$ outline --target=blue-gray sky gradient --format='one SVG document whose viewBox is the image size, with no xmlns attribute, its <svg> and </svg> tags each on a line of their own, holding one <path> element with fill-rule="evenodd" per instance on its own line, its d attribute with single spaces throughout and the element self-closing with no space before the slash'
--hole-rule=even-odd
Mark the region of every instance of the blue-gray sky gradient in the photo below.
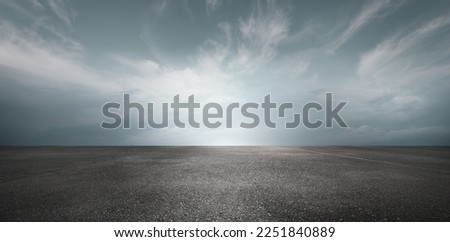
<svg viewBox="0 0 450 242">
<path fill-rule="evenodd" d="M 7 145 L 450 145 L 450 7 L 450 2 L 445 0 L 307 1 L 242 1 L 220 0 L 192 1 L 124 1 L 0 0 L 0 144 Z M 310 101 L 323 102 L 325 92 L 333 92 L 335 100 L 349 102 L 341 114 L 349 128 L 290 129 L 261 127 L 256 129 L 180 129 L 172 126 L 166 129 L 105 130 L 99 127 L 102 120 L 101 108 L 104 103 L 121 100 L 123 93 L 130 93 L 135 102 L 170 102 L 177 93 L 183 100 L 193 93 L 201 103 L 262 102 L 265 95 L 270 93 L 276 102 L 291 102 L 300 105 Z"/>
</svg>

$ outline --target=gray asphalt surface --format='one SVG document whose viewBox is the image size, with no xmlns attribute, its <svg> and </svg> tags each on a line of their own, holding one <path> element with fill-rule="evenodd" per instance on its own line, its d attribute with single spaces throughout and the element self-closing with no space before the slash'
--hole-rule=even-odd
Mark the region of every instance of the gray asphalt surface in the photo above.
<svg viewBox="0 0 450 242">
<path fill-rule="evenodd" d="M 0 151 L 0 221 L 7 221 L 450 221 L 450 147 L 225 147 L 2 147 Z"/>
</svg>

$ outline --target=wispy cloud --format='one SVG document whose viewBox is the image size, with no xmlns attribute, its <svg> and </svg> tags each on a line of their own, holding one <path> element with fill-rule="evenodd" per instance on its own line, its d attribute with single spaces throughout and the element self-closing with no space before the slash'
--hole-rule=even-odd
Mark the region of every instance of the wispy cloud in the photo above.
<svg viewBox="0 0 450 242">
<path fill-rule="evenodd" d="M 66 30 L 68 29 L 66 23 L 57 16 L 53 18 L 47 15 L 43 9 L 50 8 L 41 1 L 37 0 L 30 0 L 31 6 L 18 1 L 4 0 L 0 1 L 0 5 L 4 5 L 12 9 L 14 13 L 19 15 L 30 22 L 30 26 L 24 25 L 18 25 L 18 27 L 21 26 L 35 32 L 37 37 L 43 34 L 37 32 L 45 32 L 46 35 L 50 35 L 50 39 L 55 38 L 65 43 L 65 48 L 73 50 L 82 50 L 82 45 L 78 41 L 68 35 Z M 4 19 L 5 24 L 8 24 L 8 20 Z"/>
<path fill-rule="evenodd" d="M 2 0 L 1 2 L 0 0 L 0 5 L 6 6 L 7 8 L 11 9 L 21 16 L 21 17 L 30 18 L 34 16 L 32 12 L 26 8 L 21 5 L 19 1 L 9 0 Z M 34 6 L 34 4 L 31 5 Z"/>
<path fill-rule="evenodd" d="M 243 73 L 253 73 L 261 69 L 268 63 L 275 58 L 279 47 L 286 43 L 282 42 L 288 38 L 289 26 L 289 19 L 286 12 L 282 8 L 278 7 L 275 1 L 257 1 L 253 6 L 251 13 L 245 18 L 239 18 L 237 25 L 233 25 L 229 22 L 219 22 L 216 27 L 217 33 L 211 34 L 198 49 L 198 53 L 194 58 L 194 65 L 199 65 L 203 70 L 207 70 L 209 74 L 215 77 L 229 77 Z M 305 68 L 304 63 L 298 63 L 301 68 Z M 298 39 L 298 36 L 293 37 Z"/>
<path fill-rule="evenodd" d="M 254 7 L 251 14 L 248 18 L 239 20 L 239 30 L 241 35 L 237 44 L 237 55 L 235 61 L 231 63 L 232 68 L 240 68 L 244 71 L 251 71 L 269 62 L 275 55 L 277 51 L 277 48 L 282 41 L 288 37 L 289 27 L 289 20 L 285 11 L 277 6 L 275 1 L 267 1 L 265 5 L 263 2 L 258 1 Z"/>
<path fill-rule="evenodd" d="M 332 42 L 328 45 L 326 49 L 327 53 L 333 54 L 343 45 L 349 40 L 360 30 L 365 26 L 373 21 L 380 16 L 387 16 L 382 12 L 388 10 L 394 10 L 404 3 L 404 1 L 380 0 L 373 0 L 363 6 L 360 12 L 352 19 L 350 23 L 342 33 Z"/>
<path fill-rule="evenodd" d="M 152 1 L 150 5 L 150 9 L 152 13 L 158 16 L 164 13 L 168 6 L 168 0 L 154 0 L 156 1 Z"/>
<path fill-rule="evenodd" d="M 206 3 L 206 7 L 207 13 L 208 15 L 212 13 L 218 9 L 221 5 L 222 1 L 220 0 L 206 0 L 205 5 Z"/>
<path fill-rule="evenodd" d="M 420 26 L 416 29 L 408 33 L 399 34 L 386 40 L 381 43 L 374 49 L 362 55 L 358 70 L 359 75 L 365 78 L 380 79 L 394 76 L 398 80 L 407 80 L 414 77 L 418 74 L 426 72 L 426 75 L 430 78 L 434 77 L 434 73 L 440 75 L 443 73 L 441 68 L 439 68 L 439 62 L 444 59 L 450 56 L 450 40 L 449 36 L 444 36 L 435 44 L 436 48 L 432 49 L 422 50 L 418 47 L 425 42 L 429 38 L 450 25 L 450 17 L 446 15 L 434 19 Z"/>
<path fill-rule="evenodd" d="M 237 19 L 237 21 L 224 21 L 217 24 L 216 27 L 217 33 L 211 33 L 198 48 L 198 52 L 193 58 L 193 65 L 201 65 L 205 70 L 209 70 L 211 74 L 224 75 L 228 76 L 241 73 L 253 73 L 262 68 L 276 57 L 279 47 L 285 44 L 293 44 L 304 36 L 311 34 L 312 30 L 307 26 L 301 31 L 291 36 L 289 34 L 290 20 L 286 10 L 278 6 L 276 1 L 267 0 L 269 1 L 255 1 L 248 16 L 244 16 Z M 157 60 L 163 63 L 170 59 L 167 52 L 162 52 L 157 46 L 152 28 L 149 24 L 144 24 L 142 35 L 151 51 L 152 55 L 156 56 Z M 206 1 L 207 9 L 215 9 L 221 5 L 222 1 Z M 158 23 L 158 18 L 154 16 L 150 23 Z M 300 63 L 300 67 L 305 69 L 305 63 Z M 156 6 L 152 4 L 153 10 Z"/>
<path fill-rule="evenodd" d="M 7 69 L 16 73 L 16 80 L 26 85 L 62 87 L 66 88 L 67 86 L 89 88 L 94 88 L 98 90 L 104 90 L 106 86 L 114 86 L 108 84 L 104 78 L 100 76 L 97 72 L 84 65 L 81 59 L 82 53 L 68 50 L 63 43 L 49 42 L 39 37 L 37 33 L 31 30 L 20 30 L 5 20 L 0 25 L 0 68 Z"/>
<path fill-rule="evenodd" d="M 44 8 L 44 7 L 40 1 L 38 0 L 29 0 L 29 1 L 31 4 L 33 8 L 33 9 L 38 10 L 43 10 Z"/>
<path fill-rule="evenodd" d="M 418 135 L 417 131 L 432 132 L 440 125 L 439 129 L 450 130 L 442 122 L 435 118 L 440 115 L 449 115 L 443 106 L 449 101 L 445 93 L 449 91 L 448 82 L 450 75 L 450 37 L 448 33 L 450 26 L 450 18 L 446 14 L 421 23 L 411 25 L 386 38 L 373 49 L 361 55 L 360 61 L 357 65 L 356 76 L 341 88 L 340 92 L 352 100 L 353 120 L 357 125 L 356 131 L 364 133 L 373 133 L 373 137 L 378 137 L 381 143 L 391 139 L 401 143 L 410 143 L 405 137 Z M 432 139 L 433 135 L 426 137 Z M 390 138 L 382 138 L 383 135 Z"/>
<path fill-rule="evenodd" d="M 68 6 L 65 0 L 47 0 L 47 2 L 50 8 L 56 15 L 57 16 L 69 26 L 71 26 L 72 22 L 74 21 L 78 14 L 77 12 Z"/>
</svg>

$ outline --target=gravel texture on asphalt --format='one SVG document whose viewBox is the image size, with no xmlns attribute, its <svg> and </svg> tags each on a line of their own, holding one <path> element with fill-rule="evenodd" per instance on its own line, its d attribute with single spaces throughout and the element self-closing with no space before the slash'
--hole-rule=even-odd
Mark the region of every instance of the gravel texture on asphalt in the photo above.
<svg viewBox="0 0 450 242">
<path fill-rule="evenodd" d="M 1 147 L 0 152 L 0 221 L 6 221 L 450 221 L 450 147 L 445 147 Z"/>
</svg>

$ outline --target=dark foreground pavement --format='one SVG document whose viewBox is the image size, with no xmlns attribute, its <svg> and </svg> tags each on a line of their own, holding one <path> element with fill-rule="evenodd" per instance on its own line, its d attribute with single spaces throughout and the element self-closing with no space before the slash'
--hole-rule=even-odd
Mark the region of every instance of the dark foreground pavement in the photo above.
<svg viewBox="0 0 450 242">
<path fill-rule="evenodd" d="M 7 221 L 450 221 L 450 149 L 445 147 L 400 148 L 372 147 L 33 147 L 19 148 L 5 147 L 0 149 L 0 221 Z"/>
</svg>

